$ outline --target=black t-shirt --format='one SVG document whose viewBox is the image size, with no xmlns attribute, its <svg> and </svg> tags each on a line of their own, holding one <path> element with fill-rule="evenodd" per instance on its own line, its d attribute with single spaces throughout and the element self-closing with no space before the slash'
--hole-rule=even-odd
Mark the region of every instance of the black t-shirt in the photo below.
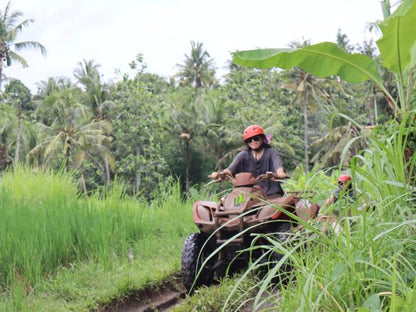
<svg viewBox="0 0 416 312">
<path fill-rule="evenodd" d="M 232 173 L 234 175 L 241 172 L 251 172 L 253 175 L 255 177 L 268 171 L 276 172 L 278 168 L 283 167 L 282 162 L 278 153 L 274 148 L 270 147 L 265 147 L 264 153 L 261 158 L 257 161 L 254 157 L 251 150 L 245 150 L 238 153 L 231 164 L 228 168 Z M 279 182 L 269 181 L 262 181 L 258 183 L 265 191 L 268 196 L 277 194 L 282 196 L 284 193 Z"/>
</svg>

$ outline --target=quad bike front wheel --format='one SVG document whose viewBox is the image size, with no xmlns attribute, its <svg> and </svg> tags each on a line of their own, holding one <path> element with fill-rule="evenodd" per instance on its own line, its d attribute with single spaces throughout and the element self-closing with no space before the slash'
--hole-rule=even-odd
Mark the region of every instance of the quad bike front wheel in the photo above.
<svg viewBox="0 0 416 312">
<path fill-rule="evenodd" d="M 214 272 L 209 263 L 202 267 L 203 262 L 207 259 L 211 252 L 209 244 L 205 244 L 207 237 L 204 233 L 193 233 L 186 238 L 182 252 L 182 277 L 183 283 L 188 292 L 190 292 L 202 285 L 208 285 L 212 284 L 214 276 Z"/>
<path fill-rule="evenodd" d="M 289 233 L 292 228 L 292 224 L 287 222 L 279 222 L 276 226 L 275 231 L 272 235 L 275 241 L 281 243 L 285 243 L 289 237 Z M 282 264 L 277 272 L 276 271 L 277 275 L 271 281 L 276 284 L 281 283 L 286 284 L 290 275 L 291 268 L 290 261 L 286 261 L 286 262 Z M 276 250 L 273 250 L 270 255 L 268 263 L 269 272 L 285 255 Z"/>
</svg>

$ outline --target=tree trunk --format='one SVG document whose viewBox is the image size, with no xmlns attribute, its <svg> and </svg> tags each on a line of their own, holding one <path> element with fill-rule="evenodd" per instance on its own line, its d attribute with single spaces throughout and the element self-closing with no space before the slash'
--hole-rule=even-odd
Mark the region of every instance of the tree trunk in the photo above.
<svg viewBox="0 0 416 312">
<path fill-rule="evenodd" d="M 85 195 L 87 194 L 87 190 L 85 180 L 83 173 L 82 171 L 81 174 L 80 181 Z"/>
<path fill-rule="evenodd" d="M 305 172 L 308 173 L 309 171 L 309 167 L 308 148 L 308 110 L 307 99 L 307 95 L 305 91 L 302 92 L 304 92 L 303 97 L 303 109 L 304 129 L 304 154 L 305 168 Z"/>
<path fill-rule="evenodd" d="M 374 120 L 372 112 L 371 112 L 373 104 L 372 98 L 370 95 L 366 100 L 366 105 L 365 105 L 369 122 L 370 122 L 370 125 L 374 125 Z"/>
<path fill-rule="evenodd" d="M 189 144 L 189 140 L 185 140 L 186 148 L 186 166 L 185 183 L 185 188 L 186 192 L 188 192 L 190 188 L 189 174 L 190 170 L 190 153 Z"/>
<path fill-rule="evenodd" d="M 3 171 L 7 166 L 8 162 L 8 158 L 7 153 L 6 146 L 1 144 L 0 147 L 0 171 Z"/>
<path fill-rule="evenodd" d="M 141 178 L 139 170 L 136 170 L 136 194 L 139 194 L 141 185 Z M 140 156 L 140 150 L 137 146 L 136 151 L 136 156 L 138 160 Z M 138 164 L 138 161 L 137 162 Z"/>
<path fill-rule="evenodd" d="M 195 89 L 200 89 L 202 86 L 202 82 L 201 78 L 197 77 L 196 80 L 195 85 Z"/>
<path fill-rule="evenodd" d="M 0 89 L 1 91 L 2 79 L 2 75 L 3 63 L 2 58 L 3 60 L 3 56 L 0 55 L 1 59 L 0 60 Z"/>
<path fill-rule="evenodd" d="M 106 185 L 109 185 L 110 183 L 110 173 L 109 162 L 107 153 L 105 153 L 104 161 L 105 169 L 105 177 Z"/>
<path fill-rule="evenodd" d="M 71 139 L 67 137 L 66 140 L 66 144 L 64 152 L 65 164 L 65 168 L 66 172 L 69 172 L 69 161 L 71 150 Z"/>
<path fill-rule="evenodd" d="M 22 110 L 22 104 L 21 100 L 18 100 L 18 110 L 17 115 L 18 119 L 17 122 L 16 141 L 16 146 L 15 155 L 14 164 L 15 168 L 18 164 L 19 160 L 19 155 L 21 136 L 21 128 Z"/>
</svg>

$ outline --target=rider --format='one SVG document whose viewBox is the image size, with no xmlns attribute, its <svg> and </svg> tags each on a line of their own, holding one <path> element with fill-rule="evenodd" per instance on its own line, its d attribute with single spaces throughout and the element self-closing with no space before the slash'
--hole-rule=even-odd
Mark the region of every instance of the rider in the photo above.
<svg viewBox="0 0 416 312">
<path fill-rule="evenodd" d="M 219 173 L 215 172 L 210 176 L 214 179 L 216 179 L 222 174 L 234 175 L 241 172 L 251 172 L 255 178 L 256 177 L 269 171 L 276 173 L 277 179 L 283 179 L 287 177 L 280 157 L 278 153 L 267 141 L 262 127 L 255 125 L 250 125 L 244 130 L 243 139 L 247 147 L 248 148 L 238 153 L 228 168 Z M 279 196 L 283 196 L 284 193 L 279 182 L 266 180 L 258 183 L 264 190 L 268 197 Z"/>
<path fill-rule="evenodd" d="M 345 200 L 344 206 L 347 206 L 355 201 L 355 194 L 352 183 L 352 179 L 350 175 L 346 174 L 343 174 L 339 176 L 338 181 L 338 188 L 331 193 L 330 197 L 326 200 L 324 205 L 326 206 L 330 206 L 330 205 L 335 203 L 341 198 Z M 333 212 L 337 215 L 339 214 L 337 211 Z M 348 209 L 348 214 L 349 216 L 350 212 Z"/>
</svg>

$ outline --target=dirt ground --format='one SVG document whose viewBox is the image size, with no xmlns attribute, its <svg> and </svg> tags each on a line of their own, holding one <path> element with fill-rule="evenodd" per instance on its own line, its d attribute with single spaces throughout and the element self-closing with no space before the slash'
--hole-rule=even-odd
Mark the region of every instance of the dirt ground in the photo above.
<svg viewBox="0 0 416 312">
<path fill-rule="evenodd" d="M 176 305 L 177 305 L 180 299 L 185 298 L 186 292 L 176 277 L 170 279 L 162 285 L 152 289 L 146 289 L 137 293 L 133 294 L 124 300 L 114 303 L 99 311 L 104 312 L 164 312 L 169 311 Z"/>
<path fill-rule="evenodd" d="M 179 277 L 173 277 L 156 288 L 144 290 L 131 295 L 124 300 L 117 302 L 115 302 L 109 306 L 99 311 L 101 312 L 165 312 L 169 311 L 179 304 L 181 299 L 186 298 L 186 291 L 181 284 L 181 281 Z M 253 311 L 254 304 L 254 300 L 250 300 L 246 306 L 238 312 L 242 312 L 272 311 L 273 303 L 268 303 L 266 299 L 270 299 L 270 294 L 265 293 L 262 297 L 263 301 L 258 309 Z"/>
</svg>

